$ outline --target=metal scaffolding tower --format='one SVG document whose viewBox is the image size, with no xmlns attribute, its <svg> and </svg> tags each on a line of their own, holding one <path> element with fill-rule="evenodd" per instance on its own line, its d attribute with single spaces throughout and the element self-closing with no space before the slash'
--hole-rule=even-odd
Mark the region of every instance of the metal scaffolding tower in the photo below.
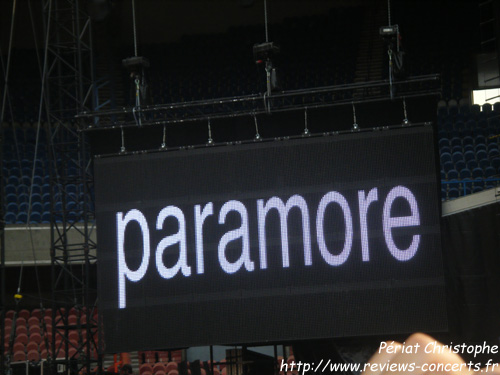
<svg viewBox="0 0 500 375">
<path fill-rule="evenodd" d="M 92 186 L 91 163 L 85 134 L 80 131 L 81 125 L 73 119 L 78 112 L 95 109 L 97 99 L 94 75 L 94 60 L 92 50 L 92 23 L 79 0 L 43 0 L 46 50 L 43 73 L 45 94 L 44 104 L 47 121 L 46 130 L 50 165 L 51 187 L 51 234 L 52 314 L 53 320 L 50 357 L 50 374 L 80 374 L 101 366 L 101 358 L 98 354 L 100 333 L 96 311 L 97 297 L 90 267 L 96 260 L 96 245 L 91 239 L 91 233 L 94 228 L 93 206 L 91 196 Z M 69 319 L 75 312 L 79 319 Z"/>
</svg>

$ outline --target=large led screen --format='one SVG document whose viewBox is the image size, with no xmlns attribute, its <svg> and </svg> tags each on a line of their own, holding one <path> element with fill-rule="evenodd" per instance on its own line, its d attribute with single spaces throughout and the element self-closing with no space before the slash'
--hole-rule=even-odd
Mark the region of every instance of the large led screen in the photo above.
<svg viewBox="0 0 500 375">
<path fill-rule="evenodd" d="M 408 128 L 190 149 L 105 157 L 95 159 L 95 175 L 98 247 L 99 307 L 103 317 L 105 351 L 113 352 L 219 344 L 260 343 L 319 338 L 374 335 L 420 331 L 437 331 L 447 329 L 440 239 L 439 204 L 432 128 L 428 126 Z"/>
</svg>

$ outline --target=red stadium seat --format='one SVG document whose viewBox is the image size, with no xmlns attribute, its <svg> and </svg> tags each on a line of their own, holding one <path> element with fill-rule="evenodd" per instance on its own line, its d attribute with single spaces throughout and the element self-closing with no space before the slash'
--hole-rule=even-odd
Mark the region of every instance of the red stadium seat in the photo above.
<svg viewBox="0 0 500 375">
<path fill-rule="evenodd" d="M 34 309 L 31 313 L 31 317 L 35 317 L 39 319 L 39 321 L 42 317 L 42 313 L 41 310 L 37 308 L 38 309 Z"/>
<path fill-rule="evenodd" d="M 38 326 L 40 325 L 40 321 L 39 318 L 33 316 L 31 317 L 27 320 L 28 324 L 28 326 Z"/>
<path fill-rule="evenodd" d="M 19 326 L 25 326 L 26 328 L 27 322 L 26 324 L 26 319 L 21 317 L 18 317 L 16 320 L 16 327 Z"/>
<path fill-rule="evenodd" d="M 17 351 L 16 353 L 15 351 L 13 358 L 13 362 L 17 362 L 26 361 L 26 353 L 23 351 Z"/>
<path fill-rule="evenodd" d="M 40 333 L 41 329 L 39 325 L 31 325 L 33 326 L 29 326 L 29 334 L 31 335 L 35 333 Z"/>
<path fill-rule="evenodd" d="M 16 335 L 23 333 L 23 334 L 27 334 L 28 332 L 28 330 L 26 326 L 24 325 L 20 325 L 16 327 Z"/>
<path fill-rule="evenodd" d="M 39 334 L 41 333 L 33 332 L 30 335 L 29 340 L 38 344 L 42 341 L 42 336 Z"/>
<path fill-rule="evenodd" d="M 56 355 L 56 358 L 64 358 L 66 357 L 66 353 L 64 349 L 60 348 L 62 349 L 59 349 Z"/>
<path fill-rule="evenodd" d="M 28 361 L 35 361 L 35 362 L 40 360 L 40 352 L 39 354 L 38 350 L 30 350 L 32 351 L 28 351 L 27 357 Z"/>
<path fill-rule="evenodd" d="M 166 375 L 166 372 L 162 370 L 160 370 L 156 372 L 155 375 Z"/>
<path fill-rule="evenodd" d="M 177 370 L 178 368 L 178 364 L 175 362 L 170 362 L 166 365 L 165 370 L 168 375 L 169 373 L 169 372 L 173 370 Z"/>
<path fill-rule="evenodd" d="M 28 341 L 28 336 L 26 334 L 22 333 L 21 333 L 17 335 L 15 341 L 17 342 L 21 342 L 25 345 L 27 345 Z"/>
<path fill-rule="evenodd" d="M 24 352 L 26 348 L 26 347 L 23 343 L 19 342 L 15 342 L 13 347 L 13 351 L 15 352 L 22 351 Z"/>
<path fill-rule="evenodd" d="M 31 314 L 29 310 L 23 309 L 19 311 L 18 316 L 18 317 L 22 317 L 23 318 L 27 321 L 30 318 Z"/>
<path fill-rule="evenodd" d="M 153 373 L 156 374 L 160 371 L 165 372 L 166 370 L 165 366 L 164 364 L 159 362 L 160 363 L 156 363 L 153 367 Z"/>
<path fill-rule="evenodd" d="M 10 319 L 11 320 L 13 319 L 15 311 L 14 313 L 14 310 L 8 310 L 5 315 L 5 317 Z"/>
<path fill-rule="evenodd" d="M 148 363 L 143 363 L 139 368 L 139 374 L 142 375 L 146 372 L 153 373 L 153 369 L 151 365 Z"/>
<path fill-rule="evenodd" d="M 79 339 L 78 331 L 76 330 L 72 330 L 68 332 L 68 337 L 70 341 L 76 341 L 76 343 Z"/>
<path fill-rule="evenodd" d="M 174 369 L 167 373 L 167 375 L 179 375 L 179 372 L 178 371 Z"/>
<path fill-rule="evenodd" d="M 52 310 L 51 308 L 47 308 L 46 310 L 45 308 L 44 315 L 45 317 L 49 317 L 52 318 Z"/>
<path fill-rule="evenodd" d="M 39 347 L 38 343 L 32 340 L 31 341 L 31 336 L 30 339 L 30 340 L 26 346 L 26 350 L 28 353 L 33 350 L 39 351 Z"/>
<path fill-rule="evenodd" d="M 68 320 L 68 324 L 71 325 L 77 325 L 77 322 L 78 320 L 76 315 L 69 315 Z"/>
<path fill-rule="evenodd" d="M 76 348 L 72 346 L 68 349 L 68 354 L 69 358 L 78 358 L 79 354 Z"/>
</svg>

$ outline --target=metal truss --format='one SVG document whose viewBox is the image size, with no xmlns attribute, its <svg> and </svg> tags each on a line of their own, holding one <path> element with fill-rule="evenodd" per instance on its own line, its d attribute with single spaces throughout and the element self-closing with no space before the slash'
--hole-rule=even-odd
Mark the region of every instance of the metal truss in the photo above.
<svg viewBox="0 0 500 375">
<path fill-rule="evenodd" d="M 78 113 L 96 108 L 97 97 L 94 76 L 94 62 L 92 50 L 92 23 L 89 16 L 85 13 L 79 0 L 43 0 L 46 38 L 46 52 L 44 68 L 45 112 L 47 119 L 47 138 L 49 154 L 51 183 L 51 239 L 52 311 L 53 324 L 49 355 L 49 374 L 73 374 L 88 373 L 96 367 L 101 368 L 101 358 L 98 354 L 100 331 L 96 315 L 96 300 L 95 280 L 91 279 L 90 265 L 96 262 L 96 244 L 90 239 L 94 226 L 93 204 L 91 198 L 92 180 L 87 141 L 73 117 Z M 79 317 L 76 321 L 69 316 L 75 314 Z"/>
<path fill-rule="evenodd" d="M 441 94 L 439 75 L 414 76 L 402 81 L 389 82 L 389 80 L 375 81 L 365 83 L 349 84 L 279 92 L 268 95 L 267 93 L 214 99 L 208 100 L 176 103 L 150 106 L 130 107 L 117 110 L 101 111 L 97 112 L 87 111 L 80 112 L 77 118 L 86 120 L 86 130 L 133 127 L 151 125 L 159 125 L 192 121 L 244 116 L 252 116 L 260 114 L 293 111 L 306 108 L 311 109 L 371 102 L 382 101 Z M 390 92 L 391 85 L 394 89 L 394 96 Z"/>
<path fill-rule="evenodd" d="M 6 374 L 5 363 L 5 320 L 6 308 L 5 304 L 6 300 L 5 297 L 6 293 L 5 286 L 5 237 L 4 238 L 5 230 L 5 204 L 4 183 L 3 162 L 3 146 L 4 144 L 3 129 L 0 129 L 0 374 Z"/>
</svg>

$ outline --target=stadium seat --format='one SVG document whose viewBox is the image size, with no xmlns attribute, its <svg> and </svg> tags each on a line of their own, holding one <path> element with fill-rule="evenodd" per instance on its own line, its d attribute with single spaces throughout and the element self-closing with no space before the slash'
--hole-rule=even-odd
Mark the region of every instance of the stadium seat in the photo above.
<svg viewBox="0 0 500 375">
<path fill-rule="evenodd" d="M 462 160 L 460 160 L 455 163 L 455 169 L 458 171 L 460 171 L 466 168 L 466 163 Z"/>
<path fill-rule="evenodd" d="M 451 162 L 452 160 L 451 154 L 447 152 L 443 152 L 442 154 L 441 152 L 441 164 L 443 164 L 443 165 L 447 162 Z"/>
<path fill-rule="evenodd" d="M 144 373 L 148 372 L 152 374 L 153 372 L 153 367 L 148 363 L 143 363 L 139 368 L 139 375 L 144 375 Z"/>
<path fill-rule="evenodd" d="M 16 342 L 21 342 L 25 345 L 27 345 L 28 341 L 29 341 L 28 338 L 27 334 L 21 333 L 16 335 Z"/>
<path fill-rule="evenodd" d="M 478 167 L 478 164 L 476 160 L 475 159 L 468 161 L 466 164 L 468 169 L 471 170 L 472 170 Z"/>
<path fill-rule="evenodd" d="M 15 342 L 13 346 L 13 348 L 14 352 L 18 351 L 22 351 L 24 352 L 26 348 L 26 347 L 23 343 L 19 342 Z"/>
<path fill-rule="evenodd" d="M 23 351 L 18 351 L 14 353 L 13 358 L 13 362 L 19 362 L 26 361 L 26 353 Z"/>
<path fill-rule="evenodd" d="M 475 168 L 472 172 L 472 176 L 474 179 L 479 178 L 483 178 L 483 170 L 480 168 Z"/>
<path fill-rule="evenodd" d="M 472 176 L 471 171 L 469 169 L 463 168 L 465 169 L 461 169 L 459 173 L 460 175 L 460 179 L 462 180 L 466 179 L 470 179 Z"/>
<path fill-rule="evenodd" d="M 26 346 L 26 351 L 28 352 L 32 350 L 36 350 L 38 353 L 39 345 L 34 341 L 30 340 Z"/>
<path fill-rule="evenodd" d="M 16 335 L 23 334 L 28 334 L 28 330 L 26 325 L 16 325 Z"/>
<path fill-rule="evenodd" d="M 41 334 L 40 333 L 41 329 L 39 325 L 30 325 L 28 329 L 29 331 L 29 336 L 31 341 L 31 336 L 35 333 Z"/>
<path fill-rule="evenodd" d="M 447 176 L 448 180 L 458 179 L 458 172 L 454 169 L 452 169 L 448 171 Z"/>
<path fill-rule="evenodd" d="M 490 166 L 489 166 L 485 168 L 484 173 L 484 177 L 488 179 L 489 178 L 491 178 L 496 177 L 497 173 L 497 171 L 494 167 Z"/>
<path fill-rule="evenodd" d="M 483 171 L 490 166 L 491 166 L 491 161 L 490 163 L 489 159 L 483 159 L 479 161 L 479 168 L 483 169 Z"/>
<path fill-rule="evenodd" d="M 450 200 L 458 198 L 460 195 L 459 189 L 457 188 L 450 188 L 448 191 L 448 197 Z"/>
</svg>

